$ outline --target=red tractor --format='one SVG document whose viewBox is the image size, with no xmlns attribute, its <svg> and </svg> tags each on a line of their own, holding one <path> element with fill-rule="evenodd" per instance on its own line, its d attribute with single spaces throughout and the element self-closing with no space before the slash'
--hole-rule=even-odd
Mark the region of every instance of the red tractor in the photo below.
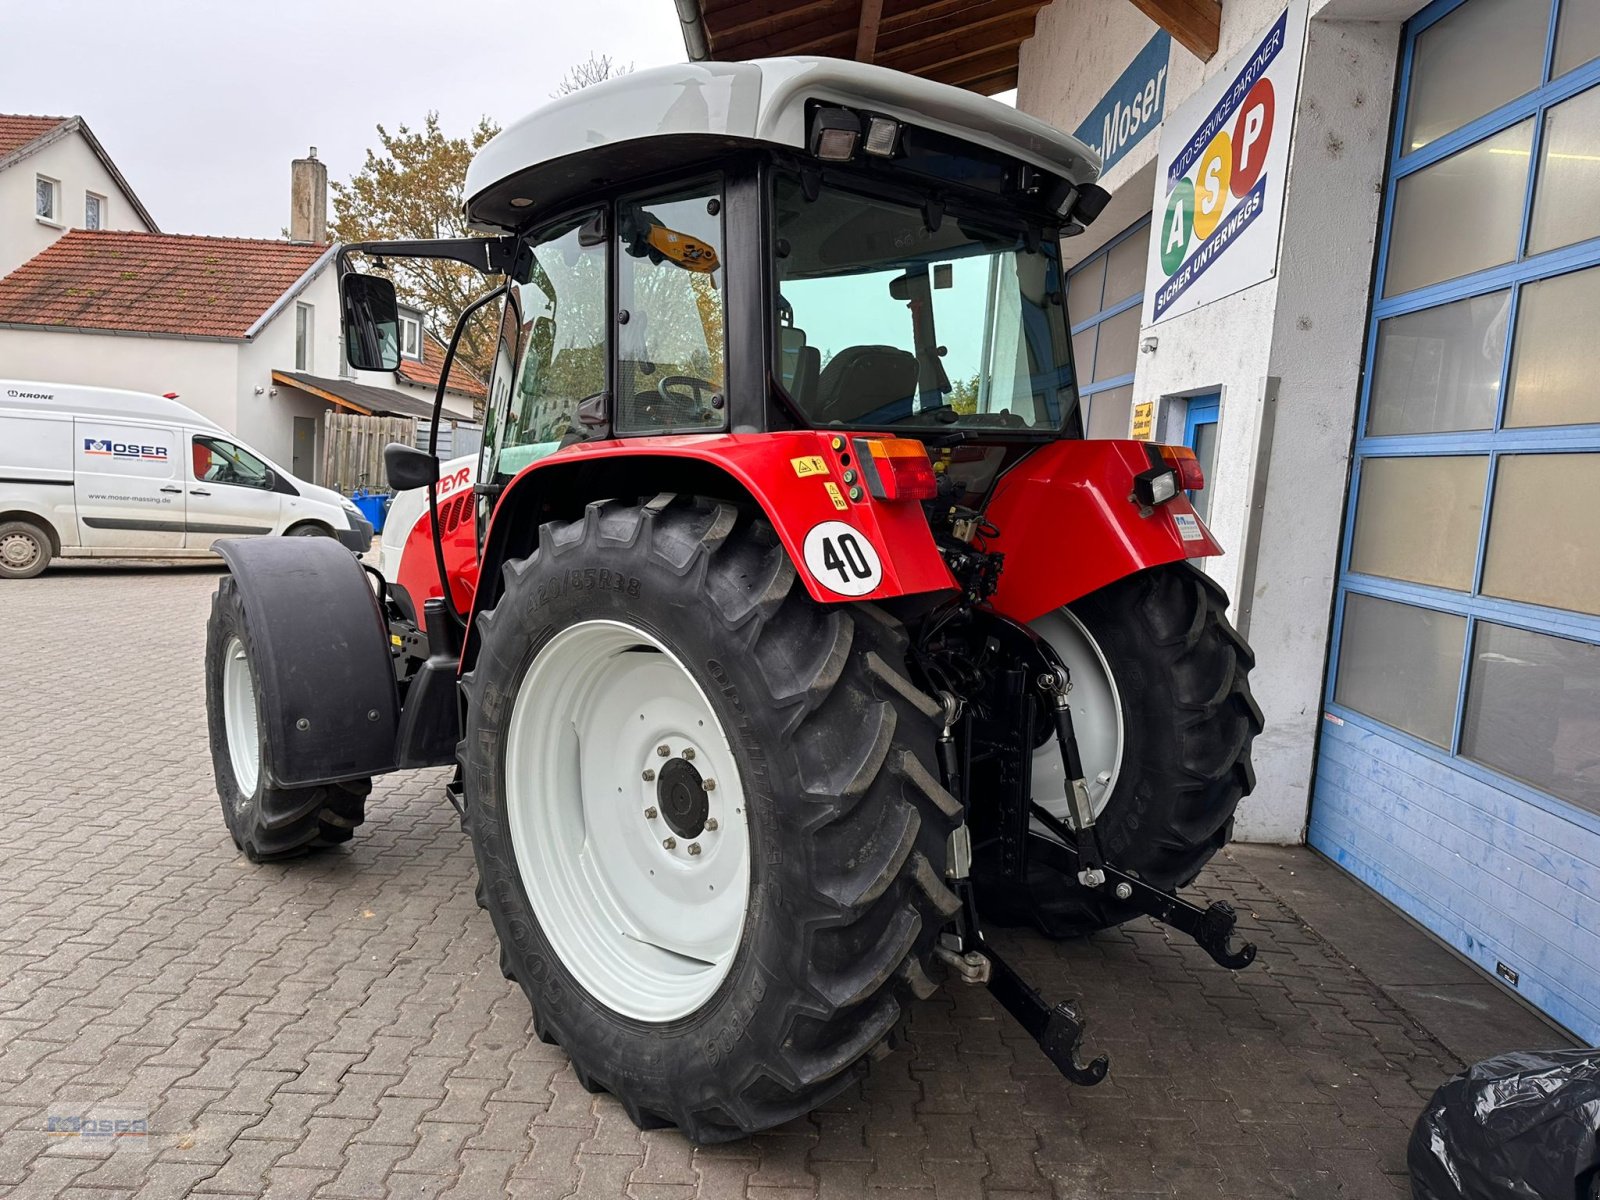
<svg viewBox="0 0 1600 1200">
<path fill-rule="evenodd" d="M 1045 1002 L 985 941 L 984 922 L 1031 923 L 1050 936 L 1076 936 L 1147 913 L 1192 936 L 1227 968 L 1249 963 L 1225 904 L 1200 908 L 1175 895 L 1227 840 L 1262 720 L 1246 682 L 1253 655 L 1225 618 L 1225 593 L 1190 561 L 1222 553 L 1187 498 L 1204 480 L 1187 449 L 1084 438 L 1059 249 L 1105 206 L 1094 155 L 1075 139 L 989 99 L 878 68 L 825 59 L 786 59 L 644 71 L 572 94 L 512 125 L 480 151 L 467 176 L 465 210 L 480 238 L 345 246 L 339 252 L 346 349 L 355 368 L 393 369 L 399 348 L 394 286 L 356 259 L 447 258 L 479 268 L 493 286 L 465 315 L 494 304 L 501 322 L 481 457 L 443 473 L 433 453 L 391 445 L 385 461 L 393 487 L 426 489 L 425 515 L 386 575 L 331 542 L 283 538 L 226 543 L 206 658 L 211 740 L 222 810 L 238 847 L 259 862 L 350 839 L 375 774 L 447 765 L 505 970 L 529 995 L 537 1036 L 564 1046 L 585 1086 L 614 1093 L 637 1123 L 675 1125 L 696 1141 L 724 1140 L 791 1119 L 851 1085 L 945 972 L 988 987 L 1071 1079 L 1097 1083 L 1107 1062 L 1078 1060 L 1082 1024 L 1071 1005 Z"/>
</svg>

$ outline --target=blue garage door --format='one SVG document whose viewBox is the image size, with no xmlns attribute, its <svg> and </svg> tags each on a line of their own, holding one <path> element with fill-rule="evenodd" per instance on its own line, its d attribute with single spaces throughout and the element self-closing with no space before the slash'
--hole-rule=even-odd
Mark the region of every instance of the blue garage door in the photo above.
<svg viewBox="0 0 1600 1200">
<path fill-rule="evenodd" d="M 1309 834 L 1311 842 L 1586 1039 L 1600 1039 L 1600 362 L 1600 0 L 1439 0 L 1408 25 L 1339 586 L 1329 685 Z"/>
</svg>

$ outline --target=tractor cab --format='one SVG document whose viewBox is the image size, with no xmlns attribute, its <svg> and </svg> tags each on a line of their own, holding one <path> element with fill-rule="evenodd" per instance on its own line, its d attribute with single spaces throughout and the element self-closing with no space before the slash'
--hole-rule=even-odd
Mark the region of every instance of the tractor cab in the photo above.
<svg viewBox="0 0 1600 1200">
<path fill-rule="evenodd" d="M 449 792 L 472 843 L 505 974 L 530 996 L 537 1034 L 566 1048 L 584 1085 L 614 1092 L 638 1124 L 674 1124 L 698 1142 L 732 1138 L 794 1118 L 846 1088 L 891 1041 L 904 1009 L 947 977 L 986 986 L 1074 1082 L 1098 1083 L 1107 1061 L 1079 1062 L 1082 1019 L 1031 988 L 984 937 L 985 920 L 1075 937 L 1147 913 L 1191 936 L 1224 968 L 1247 966 L 1255 951 L 1231 946 L 1234 913 L 1177 896 L 1228 838 L 1262 720 L 1248 689 L 1251 652 L 1225 619 L 1226 595 L 1193 561 L 1223 552 L 1187 499 L 1204 482 L 1185 449 L 1083 437 L 1060 249 L 1104 208 L 1095 156 L 1076 139 L 994 101 L 867 64 L 798 58 L 660 68 L 592 85 L 507 126 L 472 161 L 463 193 L 474 239 L 347 244 L 338 250 L 347 357 L 355 369 L 393 369 L 399 344 L 395 288 L 376 266 L 403 257 L 453 260 L 483 273 L 486 291 L 461 316 L 438 385 L 470 319 L 498 319 L 482 453 L 443 472 L 433 447 L 388 447 L 389 485 L 421 497 L 393 507 L 382 572 L 331 546 L 230 542 L 208 632 L 212 756 L 227 826 L 248 858 L 281 858 L 350 839 L 374 776 L 412 767 L 454 766 Z"/>
</svg>

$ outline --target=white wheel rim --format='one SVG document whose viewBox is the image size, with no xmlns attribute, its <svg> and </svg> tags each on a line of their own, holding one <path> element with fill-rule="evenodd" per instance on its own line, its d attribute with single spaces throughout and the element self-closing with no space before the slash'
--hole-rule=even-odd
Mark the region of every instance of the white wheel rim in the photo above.
<svg viewBox="0 0 1600 1200">
<path fill-rule="evenodd" d="M 259 779 L 261 751 L 259 720 L 253 674 L 245 649 L 239 637 L 231 637 L 225 646 L 222 683 L 224 720 L 230 763 L 241 795 L 246 798 L 254 795 Z"/>
<path fill-rule="evenodd" d="M 13 531 L 0 540 L 0 559 L 8 568 L 19 571 L 27 570 L 36 565 L 44 552 L 38 540 L 30 534 Z"/>
<path fill-rule="evenodd" d="M 505 795 L 511 839 L 524 888 L 546 936 L 564 965 L 590 994 L 617 1013 L 654 1024 L 682 1018 L 706 1003 L 727 976 L 741 939 L 748 902 L 750 853 L 744 796 L 732 748 L 702 689 L 672 651 L 654 636 L 619 622 L 594 619 L 564 629 L 540 650 L 517 689 L 505 741 Z M 704 785 L 696 797 L 690 768 Z"/>
<path fill-rule="evenodd" d="M 1119 776 L 1124 746 L 1124 723 L 1120 697 L 1105 654 L 1079 620 L 1063 607 L 1035 620 L 1030 627 L 1047 641 L 1067 666 L 1072 686 L 1068 697 L 1075 736 L 1083 764 L 1094 815 L 1097 819 L 1108 803 Z M 1054 737 L 1036 750 L 1033 766 L 1034 800 L 1063 821 L 1068 816 L 1064 764 Z"/>
</svg>

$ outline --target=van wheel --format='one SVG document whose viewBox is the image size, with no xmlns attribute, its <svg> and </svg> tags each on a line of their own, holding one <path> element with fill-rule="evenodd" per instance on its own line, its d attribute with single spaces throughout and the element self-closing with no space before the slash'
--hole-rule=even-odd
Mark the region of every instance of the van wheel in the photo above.
<svg viewBox="0 0 1600 1200">
<path fill-rule="evenodd" d="M 53 552 L 53 542 L 47 530 L 32 522 L 23 520 L 11 520 L 0 524 L 0 578 L 23 579 L 37 576 L 47 567 Z"/>
<path fill-rule="evenodd" d="M 288 529 L 284 536 L 299 536 L 306 537 L 313 536 L 330 537 L 334 536 L 331 530 L 324 526 L 311 522 L 306 522 Z"/>
<path fill-rule="evenodd" d="M 260 729 L 261 693 L 252 667 L 253 647 L 247 620 L 232 576 L 226 576 L 219 582 L 208 627 L 205 665 L 210 744 L 215 779 L 225 822 L 236 846 L 254 863 L 296 857 L 311 850 L 347 842 L 364 819 L 364 803 L 372 785 L 370 779 L 348 780 L 306 788 L 281 788 L 270 786 L 269 749 Z"/>
</svg>

